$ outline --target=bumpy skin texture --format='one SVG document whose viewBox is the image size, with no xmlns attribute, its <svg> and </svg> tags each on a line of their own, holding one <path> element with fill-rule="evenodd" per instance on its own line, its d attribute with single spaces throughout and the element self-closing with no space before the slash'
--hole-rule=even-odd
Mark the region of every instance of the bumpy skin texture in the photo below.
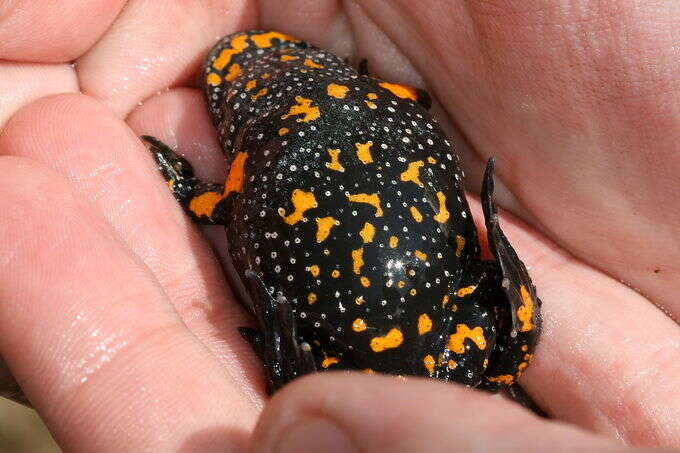
<svg viewBox="0 0 680 453">
<path fill-rule="evenodd" d="M 279 32 L 252 31 L 230 35 L 217 44 L 206 59 L 204 81 L 209 110 L 230 167 L 224 187 L 200 183 L 181 171 L 189 167 L 161 144 L 149 138 L 170 187 L 197 221 L 226 225 L 234 267 L 246 286 L 263 334 L 246 332 L 267 365 L 272 390 L 309 370 L 356 369 L 372 372 L 429 376 L 493 390 L 513 384 L 530 363 L 540 329 L 540 304 L 526 270 L 499 228 L 491 198 L 493 161 L 487 169 L 483 199 L 491 249 L 500 262 L 481 262 L 476 229 L 464 194 L 458 158 L 440 127 L 424 107 L 430 100 L 417 90 L 359 74 L 338 57 Z"/>
</svg>

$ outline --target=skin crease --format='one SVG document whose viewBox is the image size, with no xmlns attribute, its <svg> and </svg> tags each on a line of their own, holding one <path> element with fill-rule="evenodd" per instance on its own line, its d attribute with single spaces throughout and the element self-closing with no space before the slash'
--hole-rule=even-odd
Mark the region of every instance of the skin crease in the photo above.
<svg viewBox="0 0 680 453">
<path fill-rule="evenodd" d="M 542 451 L 541 444 L 563 451 L 624 451 L 627 445 L 680 448 L 680 337 L 679 320 L 680 245 L 677 200 L 680 195 L 680 80 L 677 76 L 680 4 L 664 1 L 434 1 L 383 0 L 346 2 L 319 0 L 116 2 L 73 1 L 67 16 L 58 2 L 5 2 L 0 9 L 0 36 L 0 99 L 0 154 L 0 353 L 65 451 L 244 451 L 264 403 L 261 365 L 234 328 L 252 323 L 228 291 L 217 260 L 167 191 L 138 135 L 147 132 L 180 149 L 204 179 L 223 180 L 224 170 L 217 142 L 195 82 L 201 60 L 217 38 L 232 32 L 256 27 L 282 30 L 356 61 L 367 57 L 372 72 L 388 80 L 425 87 L 437 101 L 433 110 L 457 145 L 471 191 L 478 191 L 485 158 L 497 156 L 498 202 L 518 216 L 502 211 L 500 223 L 529 269 L 542 299 L 545 327 L 533 364 L 522 379 L 525 389 L 556 421 L 539 420 L 506 402 L 440 383 L 349 374 L 308 377 L 277 394 L 257 425 L 253 451 L 271 451 L 308 425 L 329 435 L 328 425 L 340 426 L 363 451 L 379 451 L 421 440 L 423 449 L 490 448 L 501 451 Z M 206 231 L 219 255 L 225 244 L 219 228 Z M 361 414 L 363 400 L 366 417 L 348 424 L 348 414 Z"/>
</svg>

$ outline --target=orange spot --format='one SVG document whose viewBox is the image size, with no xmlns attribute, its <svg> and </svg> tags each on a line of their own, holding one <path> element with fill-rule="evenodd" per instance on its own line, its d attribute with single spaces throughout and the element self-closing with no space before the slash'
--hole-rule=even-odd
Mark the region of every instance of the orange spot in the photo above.
<svg viewBox="0 0 680 453">
<path fill-rule="evenodd" d="M 369 368 L 365 368 L 367 369 L 363 369 L 362 372 L 366 374 L 373 374 L 375 373 L 374 370 L 373 370 Z"/>
<path fill-rule="evenodd" d="M 428 159 L 428 163 L 432 164 L 436 164 L 436 159 L 431 156 L 428 156 L 427 161 Z"/>
<path fill-rule="evenodd" d="M 369 93 L 365 96 L 369 99 L 374 100 L 378 98 L 378 95 L 375 93 Z"/>
<path fill-rule="evenodd" d="M 375 217 L 383 217 L 383 211 L 380 205 L 380 199 L 377 193 L 370 194 L 366 194 L 362 193 L 363 194 L 347 195 L 350 202 L 354 202 L 365 203 L 369 204 L 376 208 Z"/>
<path fill-rule="evenodd" d="M 215 192 L 206 192 L 191 199 L 188 209 L 198 217 L 204 216 L 211 217 L 216 206 L 225 196 L 222 194 Z"/>
<path fill-rule="evenodd" d="M 207 75 L 206 79 L 206 83 L 211 86 L 217 86 L 221 84 L 222 82 L 221 78 L 217 73 L 211 72 Z"/>
<path fill-rule="evenodd" d="M 418 321 L 418 331 L 419 335 L 423 335 L 431 331 L 432 327 L 433 324 L 431 318 L 426 314 L 424 313 L 419 316 Z"/>
<path fill-rule="evenodd" d="M 448 303 L 450 299 L 450 296 L 448 295 L 444 295 L 442 299 L 442 308 L 446 308 L 445 307 Z"/>
<path fill-rule="evenodd" d="M 369 287 L 371 283 L 370 284 L 370 280 L 367 277 L 363 276 L 360 279 L 361 284 L 365 287 Z"/>
<path fill-rule="evenodd" d="M 416 222 L 420 223 L 423 219 L 423 217 L 419 210 L 414 206 L 413 205 L 410 209 L 411 214 Z"/>
<path fill-rule="evenodd" d="M 460 257 L 465 246 L 466 241 L 464 237 L 460 235 L 456 235 L 456 242 L 457 248 L 456 246 L 455 256 Z"/>
<path fill-rule="evenodd" d="M 363 248 L 355 250 L 354 249 L 351 253 L 352 258 L 353 262 L 353 272 L 357 275 L 361 273 L 361 269 L 364 264 L 363 255 Z"/>
<path fill-rule="evenodd" d="M 494 377 L 490 377 L 487 379 L 491 382 L 497 383 L 501 383 L 507 385 L 512 385 L 514 382 L 514 376 L 510 375 L 501 375 Z"/>
<path fill-rule="evenodd" d="M 456 328 L 456 333 L 450 335 L 448 342 L 448 349 L 458 354 L 462 354 L 465 352 L 464 339 L 470 339 L 475 343 L 480 350 L 484 350 L 486 347 L 486 340 L 483 333 L 483 329 L 480 327 L 476 327 L 471 329 L 465 324 L 458 324 Z"/>
<path fill-rule="evenodd" d="M 522 332 L 527 332 L 533 330 L 533 307 L 534 305 L 533 300 L 529 292 L 525 286 L 521 284 L 520 289 L 520 293 L 522 300 L 522 304 L 517 310 L 517 314 L 518 318 L 522 323 L 520 330 Z"/>
<path fill-rule="evenodd" d="M 296 60 L 299 58 L 297 56 L 287 55 L 283 55 L 280 57 L 280 61 L 285 62 Z"/>
<path fill-rule="evenodd" d="M 523 345 L 521 348 L 522 351 L 526 352 L 528 350 L 528 346 L 527 345 Z"/>
<path fill-rule="evenodd" d="M 475 291 L 477 287 L 476 285 L 469 285 L 471 286 L 464 287 L 457 290 L 456 295 L 459 297 L 463 297 L 467 296 Z"/>
<path fill-rule="evenodd" d="M 409 293 L 411 296 L 415 296 L 417 294 L 417 290 L 414 288 L 415 289 L 411 289 L 409 292 Z"/>
<path fill-rule="evenodd" d="M 268 79 L 270 76 L 270 74 L 268 73 L 264 73 L 259 77 L 262 79 Z"/>
<path fill-rule="evenodd" d="M 332 83 L 327 86 L 327 95 L 340 99 L 344 99 L 349 90 L 348 86 Z"/>
<path fill-rule="evenodd" d="M 246 83 L 245 88 L 246 90 L 250 90 L 256 87 L 257 83 L 257 80 L 251 80 Z"/>
<path fill-rule="evenodd" d="M 338 270 L 333 270 L 331 274 L 332 277 L 334 278 L 338 278 L 340 275 L 340 271 Z"/>
<path fill-rule="evenodd" d="M 335 357 L 325 357 L 321 364 L 323 368 L 328 368 L 333 365 L 339 363 L 339 359 Z"/>
<path fill-rule="evenodd" d="M 372 242 L 375 234 L 375 227 L 370 223 L 366 222 L 359 234 L 361 236 L 364 243 L 368 243 Z"/>
<path fill-rule="evenodd" d="M 273 39 L 278 39 L 282 41 L 299 42 L 297 39 L 289 35 L 274 31 L 269 32 L 257 35 L 251 35 L 250 37 L 257 47 L 264 48 L 271 47 Z"/>
<path fill-rule="evenodd" d="M 298 104 L 291 106 L 287 114 L 281 116 L 281 119 L 286 119 L 291 116 L 295 116 L 302 115 L 302 118 L 297 118 L 296 121 L 299 122 L 307 122 L 315 120 L 320 117 L 320 111 L 318 107 L 312 105 L 312 100 L 300 96 L 296 96 L 295 99 Z"/>
<path fill-rule="evenodd" d="M 343 172 L 346 170 L 342 165 L 339 160 L 339 155 L 341 151 L 338 149 L 326 149 L 330 156 L 331 162 L 325 163 L 326 167 L 332 170 Z"/>
<path fill-rule="evenodd" d="M 256 100 L 260 97 L 268 93 L 268 88 L 261 88 L 256 94 L 251 96 L 251 100 Z"/>
<path fill-rule="evenodd" d="M 289 131 L 289 129 L 284 127 L 282 128 L 280 128 L 278 132 L 279 135 L 282 136 L 288 133 Z"/>
<path fill-rule="evenodd" d="M 397 284 L 398 287 L 400 288 L 404 288 L 406 284 L 406 282 L 402 280 L 400 280 Z"/>
<path fill-rule="evenodd" d="M 417 258 L 422 261 L 426 261 L 427 259 L 427 254 L 426 254 L 419 250 L 416 250 L 415 253 L 416 258 Z"/>
<path fill-rule="evenodd" d="M 365 330 L 366 330 L 367 326 L 365 320 L 361 318 L 356 318 L 358 319 L 355 319 L 352 325 L 352 329 L 356 332 L 361 332 Z"/>
<path fill-rule="evenodd" d="M 237 63 L 235 63 L 230 66 L 226 75 L 225 78 L 228 81 L 232 81 L 236 79 L 237 77 L 241 75 L 242 71 L 241 70 L 241 66 Z"/>
<path fill-rule="evenodd" d="M 451 308 L 451 311 L 456 312 L 457 310 L 457 305 L 455 304 L 453 304 Z"/>
<path fill-rule="evenodd" d="M 450 218 L 450 214 L 446 206 L 446 197 L 441 191 L 436 193 L 438 199 L 439 205 L 439 212 L 433 217 L 435 221 L 440 223 L 444 223 Z"/>
<path fill-rule="evenodd" d="M 447 366 L 449 369 L 453 369 L 457 368 L 458 364 L 456 361 L 452 360 L 448 360 L 447 365 Z"/>
<path fill-rule="evenodd" d="M 419 171 L 420 167 L 424 166 L 424 162 L 420 160 L 413 162 L 409 163 L 407 170 L 401 173 L 400 177 L 401 181 L 407 182 L 409 181 L 414 183 L 423 188 L 424 184 L 419 180 Z"/>
<path fill-rule="evenodd" d="M 517 377 L 519 378 L 524 373 L 526 369 L 531 363 L 533 359 L 533 354 L 525 354 L 525 359 L 526 361 L 520 363 L 517 367 Z"/>
<path fill-rule="evenodd" d="M 337 225 L 336 224 L 336 219 L 329 217 L 320 218 L 316 218 L 317 226 L 316 240 L 318 243 L 322 242 L 327 239 L 333 226 Z"/>
<path fill-rule="evenodd" d="M 308 67 L 317 69 L 324 68 L 324 66 L 315 62 L 312 60 L 308 58 L 306 58 L 303 64 Z"/>
<path fill-rule="evenodd" d="M 211 217 L 217 204 L 232 192 L 241 192 L 243 187 L 245 169 L 245 165 L 248 155 L 246 152 L 239 152 L 231 163 L 225 183 L 224 193 L 212 192 L 206 192 L 191 199 L 189 206 L 189 210 L 199 217 L 204 216 Z"/>
<path fill-rule="evenodd" d="M 359 296 L 355 298 L 355 304 L 360 305 L 362 305 L 365 301 L 363 296 Z"/>
<path fill-rule="evenodd" d="M 314 195 L 312 192 L 306 192 L 300 189 L 295 189 L 292 193 L 291 200 L 295 210 L 289 215 L 284 217 L 284 221 L 289 224 L 292 225 L 302 220 L 305 212 L 309 209 L 316 208 L 318 205 Z M 285 215 L 285 211 L 280 208 L 279 212 L 282 217 Z"/>
<path fill-rule="evenodd" d="M 435 360 L 433 356 L 431 355 L 426 355 L 423 360 L 423 363 L 429 374 L 431 376 L 434 374 Z"/>
<path fill-rule="evenodd" d="M 371 101 L 365 100 L 364 101 L 369 108 L 372 109 L 377 109 L 377 105 Z"/>
<path fill-rule="evenodd" d="M 377 85 L 389 91 L 396 96 L 403 99 L 410 99 L 417 102 L 417 94 L 415 89 L 411 87 L 406 85 L 396 84 L 386 82 L 382 82 Z"/>
<path fill-rule="evenodd" d="M 398 347 L 402 344 L 404 340 L 402 332 L 396 328 L 392 328 L 386 335 L 382 336 L 375 337 L 371 339 L 370 344 L 371 349 L 375 352 L 381 352 L 387 349 L 392 349 Z"/>
<path fill-rule="evenodd" d="M 231 163 L 225 184 L 225 196 L 232 192 L 242 192 L 243 184 L 245 177 L 245 163 L 248 157 L 248 153 L 244 152 L 239 152 Z"/>
<path fill-rule="evenodd" d="M 356 152 L 359 159 L 363 164 L 368 164 L 373 162 L 373 160 L 370 149 L 374 143 L 371 141 L 364 143 L 355 143 L 357 150 Z"/>
<path fill-rule="evenodd" d="M 315 293 L 311 292 L 312 293 L 309 293 L 307 298 L 308 302 L 310 305 L 314 304 L 317 300 L 317 296 Z"/>
<path fill-rule="evenodd" d="M 396 248 L 398 244 L 398 238 L 395 236 L 391 236 L 389 239 L 389 247 L 392 248 Z"/>
<path fill-rule="evenodd" d="M 320 269 L 318 265 L 313 265 L 309 267 L 310 274 L 311 273 L 314 277 L 318 277 L 319 273 L 320 273 Z"/>
<path fill-rule="evenodd" d="M 244 34 L 235 37 L 231 39 L 230 44 L 231 47 L 229 48 L 222 49 L 218 57 L 213 62 L 212 67 L 220 71 L 230 63 L 232 56 L 240 53 L 248 47 L 247 38 L 248 36 Z"/>
</svg>

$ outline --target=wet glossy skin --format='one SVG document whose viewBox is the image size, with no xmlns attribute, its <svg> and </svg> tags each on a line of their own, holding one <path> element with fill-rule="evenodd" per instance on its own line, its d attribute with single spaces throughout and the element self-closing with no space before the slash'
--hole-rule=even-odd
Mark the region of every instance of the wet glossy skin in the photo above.
<svg viewBox="0 0 680 453">
<path fill-rule="evenodd" d="M 490 245 L 512 265 L 501 271 L 497 263 L 481 261 L 476 230 L 463 191 L 463 173 L 444 133 L 422 104 L 428 103 L 417 90 L 361 75 L 334 55 L 277 32 L 245 32 L 222 39 L 206 60 L 204 78 L 209 110 L 230 167 L 225 186 L 185 183 L 164 171 L 171 188 L 197 221 L 225 224 L 234 267 L 245 284 L 263 333 L 294 335 L 291 344 L 297 355 L 311 349 L 316 370 L 347 368 L 375 372 L 430 376 L 494 390 L 514 383 L 530 363 L 540 327 L 539 302 L 526 271 L 498 228 Z M 273 383 L 273 389 L 295 376 L 310 371 L 275 341 L 256 333 L 250 338 L 265 360 L 271 380 L 284 361 L 291 366 L 292 374 Z M 294 321 L 275 324 L 276 303 L 292 310 Z M 490 182 L 486 210 L 488 226 L 493 212 Z M 250 270 L 260 277 L 254 285 L 245 276 Z"/>
</svg>

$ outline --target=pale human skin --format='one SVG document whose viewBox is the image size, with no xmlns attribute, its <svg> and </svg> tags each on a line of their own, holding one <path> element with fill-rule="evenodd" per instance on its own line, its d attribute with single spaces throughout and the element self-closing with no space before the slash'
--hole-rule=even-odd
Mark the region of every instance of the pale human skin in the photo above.
<svg viewBox="0 0 680 453">
<path fill-rule="evenodd" d="M 340 451 L 382 452 L 487 451 L 625 451 L 640 447 L 680 448 L 680 209 L 680 52 L 680 3 L 661 0 L 636 1 L 539 0 L 527 1 L 295 0 L 182 2 L 65 0 L 38 2 L 9 0 L 0 5 L 0 353 L 65 451 L 322 451 L 330 441 Z M 543 302 L 544 330 L 534 363 L 521 380 L 526 390 L 554 419 L 543 420 L 506 401 L 446 383 L 348 373 L 311 376 L 288 386 L 265 405 L 261 365 L 235 328 L 253 323 L 228 290 L 216 257 L 167 191 L 138 135 L 152 133 L 186 155 L 203 178 L 219 181 L 226 170 L 195 79 L 203 57 L 219 36 L 250 28 L 279 29 L 353 59 L 368 58 L 371 72 L 390 80 L 425 87 L 437 101 L 433 111 L 457 143 L 472 192 L 479 190 L 484 160 L 497 156 L 497 184 L 502 226 L 529 268 Z M 224 251 L 221 229 L 209 230 L 214 247 Z"/>
</svg>

